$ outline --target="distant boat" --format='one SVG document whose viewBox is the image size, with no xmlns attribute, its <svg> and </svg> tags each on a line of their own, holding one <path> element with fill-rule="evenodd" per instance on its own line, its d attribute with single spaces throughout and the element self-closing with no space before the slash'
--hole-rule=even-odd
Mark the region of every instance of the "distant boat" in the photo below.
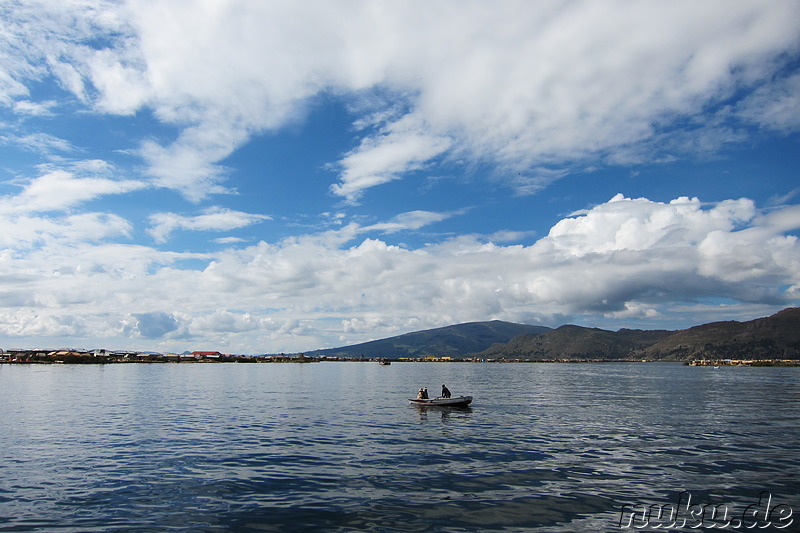
<svg viewBox="0 0 800 533">
<path fill-rule="evenodd" d="M 472 396 L 459 396 L 457 397 L 445 398 L 441 397 L 426 399 L 420 399 L 416 398 L 408 400 L 413 404 L 420 406 L 431 406 L 454 407 L 466 407 L 472 402 L 473 398 Z"/>
<path fill-rule="evenodd" d="M 387 365 L 385 366 L 391 365 L 391 362 L 387 360 L 380 360 L 379 363 L 381 365 Z"/>
</svg>

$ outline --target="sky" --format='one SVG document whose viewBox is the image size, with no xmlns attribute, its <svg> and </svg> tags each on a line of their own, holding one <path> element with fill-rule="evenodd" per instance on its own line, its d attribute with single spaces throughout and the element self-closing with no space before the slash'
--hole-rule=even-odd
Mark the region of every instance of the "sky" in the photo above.
<svg viewBox="0 0 800 533">
<path fill-rule="evenodd" d="M 629 1 L 317 0 L 252 2 L 247 0 L 0 0 L 0 348 L 133 349 L 166 352 L 213 350 L 235 354 L 286 353 L 341 346 L 457 323 L 499 320 L 556 327 L 567 323 L 605 328 L 678 329 L 718 320 L 752 320 L 800 302 L 800 1 Z"/>
</svg>

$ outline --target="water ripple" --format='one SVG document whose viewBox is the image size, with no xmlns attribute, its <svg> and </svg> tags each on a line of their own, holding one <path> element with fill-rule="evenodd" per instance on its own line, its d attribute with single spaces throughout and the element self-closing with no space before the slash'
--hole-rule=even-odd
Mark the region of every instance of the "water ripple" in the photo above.
<svg viewBox="0 0 800 533">
<path fill-rule="evenodd" d="M 24 366 L 0 368 L 0 386 L 8 399 L 0 415 L 0 531 L 137 531 L 273 531 L 392 532 L 396 531 L 507 532 L 617 531 L 618 511 L 625 504 L 665 504 L 687 489 L 697 498 L 747 507 L 765 489 L 782 502 L 797 505 L 800 494 L 800 437 L 797 433 L 800 372 L 796 369 L 731 369 L 723 373 L 667 364 L 554 365 L 398 364 L 389 367 L 354 363 L 305 365 L 123 365 L 102 368 L 53 366 L 32 371 Z M 420 386 L 447 382 L 452 391 L 477 396 L 473 406 L 464 410 L 419 409 L 404 400 Z"/>
</svg>

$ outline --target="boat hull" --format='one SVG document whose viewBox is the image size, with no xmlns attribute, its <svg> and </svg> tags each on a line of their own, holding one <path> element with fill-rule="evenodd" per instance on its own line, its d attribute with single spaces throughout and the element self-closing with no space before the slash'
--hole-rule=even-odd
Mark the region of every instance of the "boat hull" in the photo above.
<svg viewBox="0 0 800 533">
<path fill-rule="evenodd" d="M 458 407 L 467 407 L 472 401 L 472 396 L 461 396 L 457 397 L 445 398 L 415 399 L 409 399 L 410 403 L 420 406 Z"/>
</svg>

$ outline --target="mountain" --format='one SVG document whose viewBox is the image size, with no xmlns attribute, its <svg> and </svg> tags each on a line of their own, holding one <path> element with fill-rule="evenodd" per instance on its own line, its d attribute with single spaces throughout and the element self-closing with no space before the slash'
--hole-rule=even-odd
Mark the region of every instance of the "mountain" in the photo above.
<svg viewBox="0 0 800 533">
<path fill-rule="evenodd" d="M 627 358 L 636 350 L 645 348 L 671 335 L 672 332 L 663 330 L 652 330 L 648 331 L 623 329 L 616 332 L 573 325 L 565 325 L 539 335 L 525 335 L 513 339 L 508 343 L 495 345 L 477 355 L 484 358 L 505 359 L 526 359 L 548 361 L 548 360 L 619 359 Z"/>
<path fill-rule="evenodd" d="M 746 322 L 730 321 L 716 322 L 676 331 L 652 330 L 620 330 L 616 332 L 599 329 L 568 325 L 537 335 L 526 335 L 515 338 L 504 344 L 495 345 L 475 355 L 481 357 L 499 359 L 561 360 L 603 360 L 626 359 L 667 360 L 718 359 L 800 359 L 800 308 L 788 308 L 771 316 Z"/>
<path fill-rule="evenodd" d="M 373 358 L 380 357 L 390 358 L 409 357 L 458 357 L 482 351 L 496 343 L 505 343 L 515 337 L 526 334 L 541 334 L 551 329 L 546 327 L 496 321 L 466 323 L 409 333 L 385 339 L 337 348 L 317 350 L 304 353 L 308 356 L 365 357 Z"/>
<path fill-rule="evenodd" d="M 788 308 L 771 316 L 746 322 L 728 321 L 710 323 L 678 331 L 643 350 L 639 353 L 643 358 L 680 360 L 703 359 L 800 359 L 800 308 Z"/>
<path fill-rule="evenodd" d="M 565 324 L 557 329 L 498 321 L 466 323 L 416 332 L 344 347 L 305 352 L 308 357 L 331 356 L 351 358 L 362 356 L 369 358 L 474 357 L 494 359 L 559 360 L 619 360 L 628 359 L 643 360 L 742 359 L 800 359 L 800 308 L 788 308 L 771 316 L 746 322 L 730 321 L 716 322 L 676 331 L 623 329 L 614 331 Z"/>
</svg>

